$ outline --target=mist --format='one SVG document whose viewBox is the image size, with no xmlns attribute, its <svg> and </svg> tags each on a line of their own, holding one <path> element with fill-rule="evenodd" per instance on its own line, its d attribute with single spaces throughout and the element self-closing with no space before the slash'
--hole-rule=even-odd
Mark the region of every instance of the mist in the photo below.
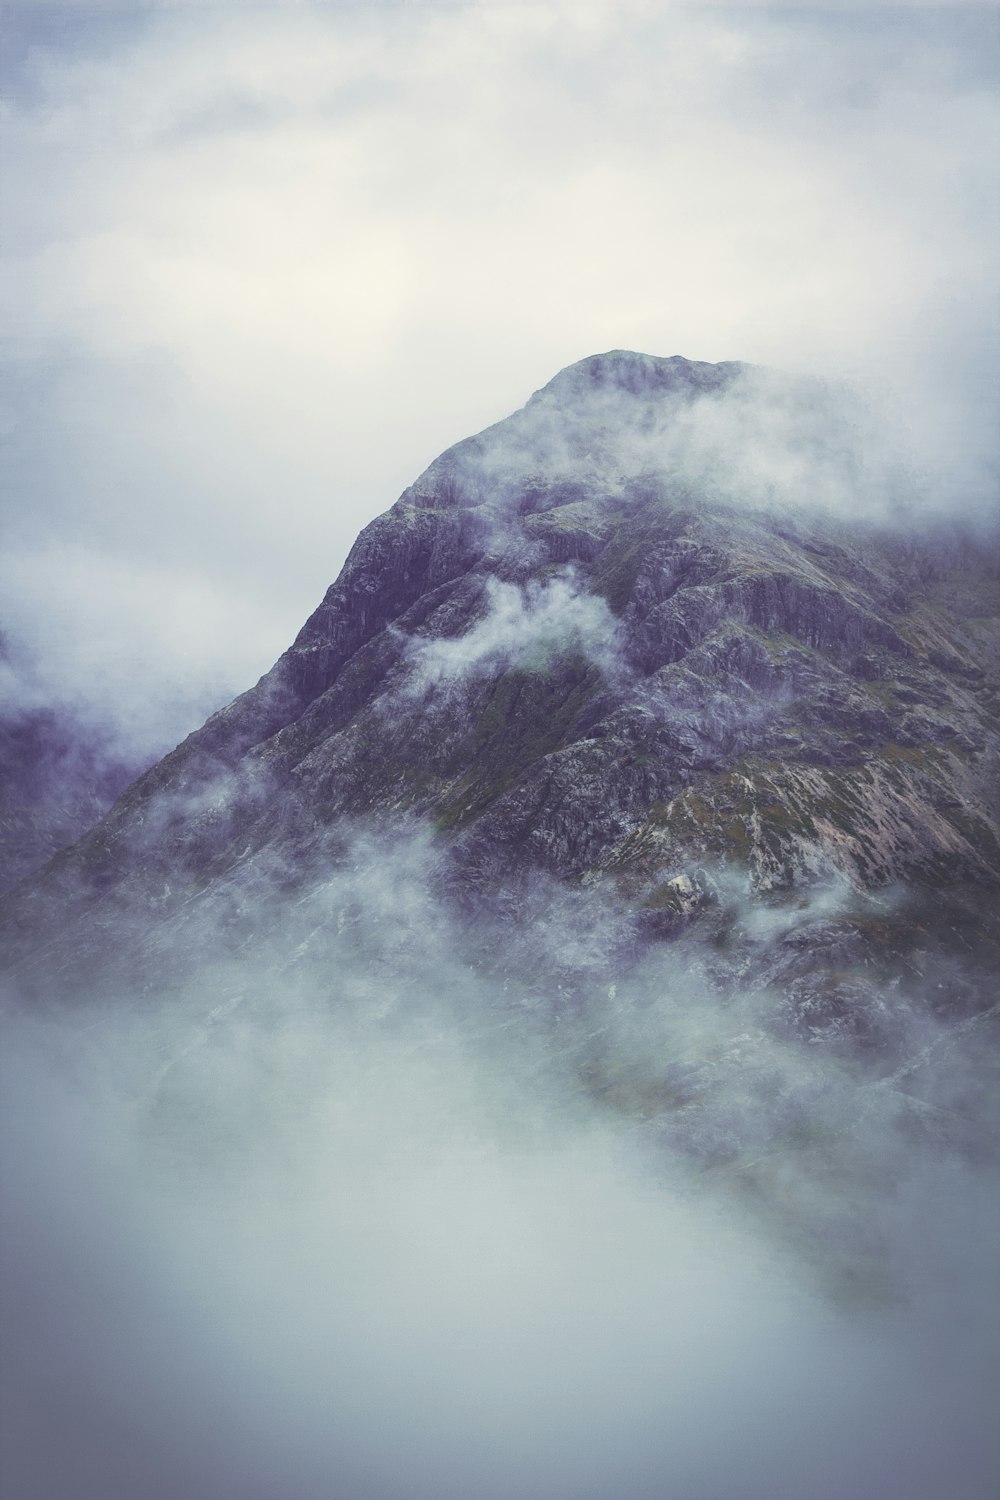
<svg viewBox="0 0 1000 1500">
<path fill-rule="evenodd" d="M 576 650 L 609 676 L 622 669 L 617 623 L 604 599 L 587 591 L 570 567 L 541 584 L 531 579 L 524 588 L 487 577 L 485 608 L 471 629 L 455 637 L 408 638 L 407 647 L 410 671 L 406 687 L 411 694 L 426 693 L 429 688 L 445 688 L 477 673 L 498 672 L 515 665 L 538 671 L 567 650 Z"/>
<path fill-rule="evenodd" d="M 53 699 L 84 698 L 91 719 L 123 719 L 123 748 L 139 762 L 183 736 L 272 664 L 336 573 L 356 533 L 448 445 L 515 409 L 562 366 L 614 347 L 752 364 L 859 385 L 883 451 L 897 448 L 959 515 L 978 511 L 995 444 L 996 25 L 989 7 L 682 6 L 650 3 L 339 5 L 47 5 L 6 7 L 8 341 L 5 358 L 8 495 L 0 573 L 5 631 L 44 665 Z"/>
<path fill-rule="evenodd" d="M 994 1480 L 998 1214 L 991 1071 L 981 1020 L 954 1025 L 932 978 L 883 998 L 893 1012 L 875 1049 L 791 1028 L 765 983 L 720 978 L 717 947 L 699 929 L 668 949 L 635 944 L 635 915 L 602 890 L 574 891 L 536 878 L 519 915 L 469 917 L 445 898 L 441 848 L 413 823 L 344 832 L 320 879 L 288 896 L 287 872 L 265 854 L 180 911 L 152 942 L 123 903 L 110 933 L 124 963 L 22 1002 L 8 987 L 3 1089 L 5 1450 L 10 1494 L 201 1496 L 533 1496 L 824 1497 L 876 1493 L 985 1500 Z M 832 885 L 770 915 L 719 873 L 725 920 L 763 945 L 870 898 Z"/>
<path fill-rule="evenodd" d="M 46 1 L 6 7 L 2 75 L 9 158 L 4 426 L 9 458 L 0 572 L 0 729 L 50 805 L 73 783 L 92 812 L 273 664 L 332 581 L 361 527 L 402 495 L 401 531 L 438 504 L 462 510 L 462 571 L 450 592 L 384 623 L 338 708 L 270 755 L 266 739 L 222 774 L 211 738 L 134 798 L 115 826 L 6 905 L 0 1077 L 0 1486 L 16 1500 L 468 1500 L 862 1500 L 992 1500 L 999 1479 L 1000 1215 L 995 1024 L 981 891 L 860 886 L 849 855 L 803 854 L 794 889 L 783 866 L 656 865 L 656 891 L 605 875 L 550 879 L 452 805 L 449 829 L 402 811 L 441 735 L 503 672 L 586 674 L 598 718 L 627 685 L 629 711 L 678 726 L 707 775 L 730 727 L 774 719 L 796 683 L 728 658 L 711 612 L 654 674 L 589 564 L 626 513 L 672 509 L 668 573 L 735 532 L 748 575 L 793 556 L 796 578 L 849 609 L 853 579 L 894 619 L 910 575 L 880 562 L 913 550 L 915 579 L 965 549 L 981 562 L 962 608 L 987 610 L 996 517 L 997 17 L 981 6 L 670 5 L 647 0 L 245 6 Z M 920 637 L 946 664 L 911 710 L 919 734 L 974 780 L 976 667 L 945 682 L 957 649 L 928 600 Z M 363 759 L 394 740 L 412 752 L 379 788 L 381 819 L 325 815 L 363 802 Z M 964 849 L 955 800 L 927 857 Z M 622 349 L 701 362 L 676 378 Z M 852 921 L 876 936 L 859 948 L 837 928 Z M 35 840 L 11 882 L 53 850 Z M 964 620 L 962 651 L 990 644 Z"/>
</svg>

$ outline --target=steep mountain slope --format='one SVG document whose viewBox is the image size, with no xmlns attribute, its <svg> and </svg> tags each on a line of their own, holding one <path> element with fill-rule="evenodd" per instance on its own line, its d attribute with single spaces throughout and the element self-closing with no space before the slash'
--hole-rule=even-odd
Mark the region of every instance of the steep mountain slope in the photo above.
<svg viewBox="0 0 1000 1500">
<path fill-rule="evenodd" d="M 433 819 L 464 879 L 490 883 L 528 866 L 583 880 L 607 873 L 669 907 L 706 862 L 745 866 L 759 891 L 838 873 L 860 889 L 910 879 L 994 885 L 1000 877 L 996 800 L 998 615 L 995 559 L 970 541 L 835 518 L 814 491 L 860 484 L 842 413 L 821 388 L 779 383 L 736 364 L 716 366 L 616 352 L 570 366 L 511 418 L 446 452 L 357 542 L 339 578 L 272 672 L 132 786 L 96 830 L 49 869 L 46 884 L 147 885 L 151 897 L 209 879 L 266 847 L 299 862 L 340 816 L 409 809 Z M 750 437 L 779 411 L 782 427 L 765 473 Z M 799 469 L 788 478 L 789 432 L 800 449 Z"/>
</svg>

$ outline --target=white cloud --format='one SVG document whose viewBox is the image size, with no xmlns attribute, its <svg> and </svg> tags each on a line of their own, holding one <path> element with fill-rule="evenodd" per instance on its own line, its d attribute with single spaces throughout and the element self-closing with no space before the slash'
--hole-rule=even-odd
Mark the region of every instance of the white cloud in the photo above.
<svg viewBox="0 0 1000 1500">
<path fill-rule="evenodd" d="M 621 670 L 618 642 L 618 624 L 603 598 L 582 590 L 571 569 L 540 584 L 532 579 L 524 588 L 491 578 L 487 580 L 487 611 L 466 634 L 446 639 L 415 639 L 408 651 L 413 670 L 406 690 L 417 693 L 454 682 L 485 670 L 502 670 L 511 666 L 541 670 L 556 656 L 569 651 L 580 652 L 609 676 Z"/>
<path fill-rule="evenodd" d="M 982 1500 L 995 1477 L 997 1191 L 987 1149 L 995 1097 L 981 1031 L 933 1022 L 918 996 L 895 990 L 892 1042 L 854 1058 L 774 1032 L 774 994 L 715 990 L 716 950 L 681 942 L 636 960 L 633 926 L 605 890 L 532 887 L 520 920 L 456 922 L 434 892 L 441 870 L 430 838 L 398 829 L 351 840 L 317 886 L 288 892 L 288 871 L 275 851 L 177 907 L 163 947 L 122 907 L 101 930 L 110 950 L 136 956 L 143 988 L 61 970 L 74 1002 L 59 1007 L 5 994 L 6 1047 L 0 1060 L 0 1164 L 5 1475 L 26 1494 L 328 1500 L 331 1475 L 357 1499 L 628 1500 L 674 1493 L 688 1500 L 829 1500 L 896 1492 L 916 1500 Z M 840 902 L 829 892 L 792 915 L 802 937 Z M 739 930 L 747 911 L 732 889 L 724 897 Z"/>
<path fill-rule="evenodd" d="M 0 713 L 52 701 L 70 708 L 86 723 L 103 732 L 128 765 L 168 752 L 177 741 L 179 724 L 201 722 L 230 691 L 234 666 L 247 686 L 256 678 L 270 645 L 255 599 L 217 591 L 211 579 L 194 568 L 167 568 L 153 558 L 142 564 L 87 548 L 56 545 L 36 551 L 11 551 L 0 559 L 0 582 L 5 626 L 10 626 L 14 645 L 14 669 L 0 675 Z"/>
<path fill-rule="evenodd" d="M 37 549 L 44 538 L 110 552 L 120 570 L 163 566 L 165 578 L 196 564 L 222 597 L 257 600 L 260 671 L 288 643 L 290 607 L 302 618 L 331 579 L 361 524 L 388 504 L 439 450 L 514 408 L 563 364 L 608 346 L 822 369 L 896 387 L 899 401 L 945 454 L 981 442 L 991 362 L 996 106 L 983 58 L 989 30 L 972 12 L 835 11 L 567 3 L 537 5 L 165 7 L 68 23 L 18 11 L 7 117 L 11 363 L 10 428 L 16 491 L 6 531 L 17 546 Z M 243 687 L 246 661 L 220 644 L 217 675 Z"/>
</svg>

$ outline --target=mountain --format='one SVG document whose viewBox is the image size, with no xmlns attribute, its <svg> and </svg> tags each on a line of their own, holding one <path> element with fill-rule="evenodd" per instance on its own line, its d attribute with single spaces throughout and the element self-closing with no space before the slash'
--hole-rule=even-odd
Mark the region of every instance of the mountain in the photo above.
<svg viewBox="0 0 1000 1500">
<path fill-rule="evenodd" d="M 480 1479 L 510 1444 L 510 1411 L 527 1411 L 527 1474 L 497 1493 L 552 1494 L 535 1438 L 551 1428 L 573 1461 L 570 1493 L 655 1493 L 685 1485 L 669 1440 L 647 1468 L 643 1434 L 673 1431 L 681 1394 L 698 1389 L 697 1445 L 735 1402 L 741 1480 L 754 1495 L 782 1491 L 756 1478 L 761 1409 L 782 1412 L 773 1472 L 788 1478 L 788 1432 L 807 1418 L 823 1436 L 794 1493 L 875 1493 L 852 1463 L 893 1439 L 940 1493 L 965 1464 L 975 1486 L 995 1429 L 989 1315 L 997 1299 L 998 673 L 997 546 L 984 524 L 946 520 L 861 404 L 824 382 L 615 350 L 564 369 L 516 414 L 445 452 L 358 539 L 338 578 L 271 672 L 125 789 L 98 824 L 0 899 L 4 1179 L 4 1345 L 27 1393 L 9 1408 L 33 1477 L 57 1454 L 61 1495 L 124 1454 L 121 1476 L 91 1485 L 94 1494 L 301 1496 L 469 1493 L 468 1481 L 421 1484 L 432 1451 L 448 1474 L 469 1433 Z M 627 1408 L 637 1424 L 607 1484 L 576 1464 L 582 1431 Z M 412 1453 L 399 1487 L 381 1483 L 385 1452 Z M 48 730 L 15 745 L 30 764 Z M 837 1416 L 844 1391 L 864 1415 Z"/>
<path fill-rule="evenodd" d="M 996 557 L 971 538 L 882 519 L 838 519 L 830 494 L 867 500 L 849 438 L 853 418 L 821 384 L 781 380 L 738 364 L 714 365 L 614 351 L 566 368 L 512 417 L 447 451 L 358 539 L 339 577 L 273 670 L 130 787 L 96 829 L 56 860 L 15 909 L 49 891 L 144 889 L 154 903 L 218 879 L 237 862 L 287 849 L 303 869 L 340 818 L 407 811 L 430 820 L 447 846 L 456 884 L 485 891 L 531 867 L 577 882 L 606 878 L 663 921 L 699 903 L 708 867 L 744 869 L 759 894 L 837 876 L 862 891 L 899 883 L 995 890 L 1000 873 L 996 792 L 998 611 Z"/>
</svg>

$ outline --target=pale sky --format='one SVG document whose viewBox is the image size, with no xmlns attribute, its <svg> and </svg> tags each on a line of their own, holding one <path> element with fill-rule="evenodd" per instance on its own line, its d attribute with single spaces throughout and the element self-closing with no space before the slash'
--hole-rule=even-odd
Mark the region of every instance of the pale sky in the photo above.
<svg viewBox="0 0 1000 1500">
<path fill-rule="evenodd" d="M 42 663 L 33 692 L 69 696 L 94 715 L 115 719 L 140 754 L 163 750 L 272 664 L 335 576 L 359 527 L 389 505 L 443 447 L 512 411 L 566 363 L 613 346 L 822 372 L 861 382 L 932 464 L 980 467 L 994 422 L 997 366 L 998 14 L 996 7 L 675 5 L 644 0 L 536 0 L 531 4 L 81 4 L 4 6 L 4 427 L 9 445 L 0 584 L 0 623 Z"/>
</svg>

